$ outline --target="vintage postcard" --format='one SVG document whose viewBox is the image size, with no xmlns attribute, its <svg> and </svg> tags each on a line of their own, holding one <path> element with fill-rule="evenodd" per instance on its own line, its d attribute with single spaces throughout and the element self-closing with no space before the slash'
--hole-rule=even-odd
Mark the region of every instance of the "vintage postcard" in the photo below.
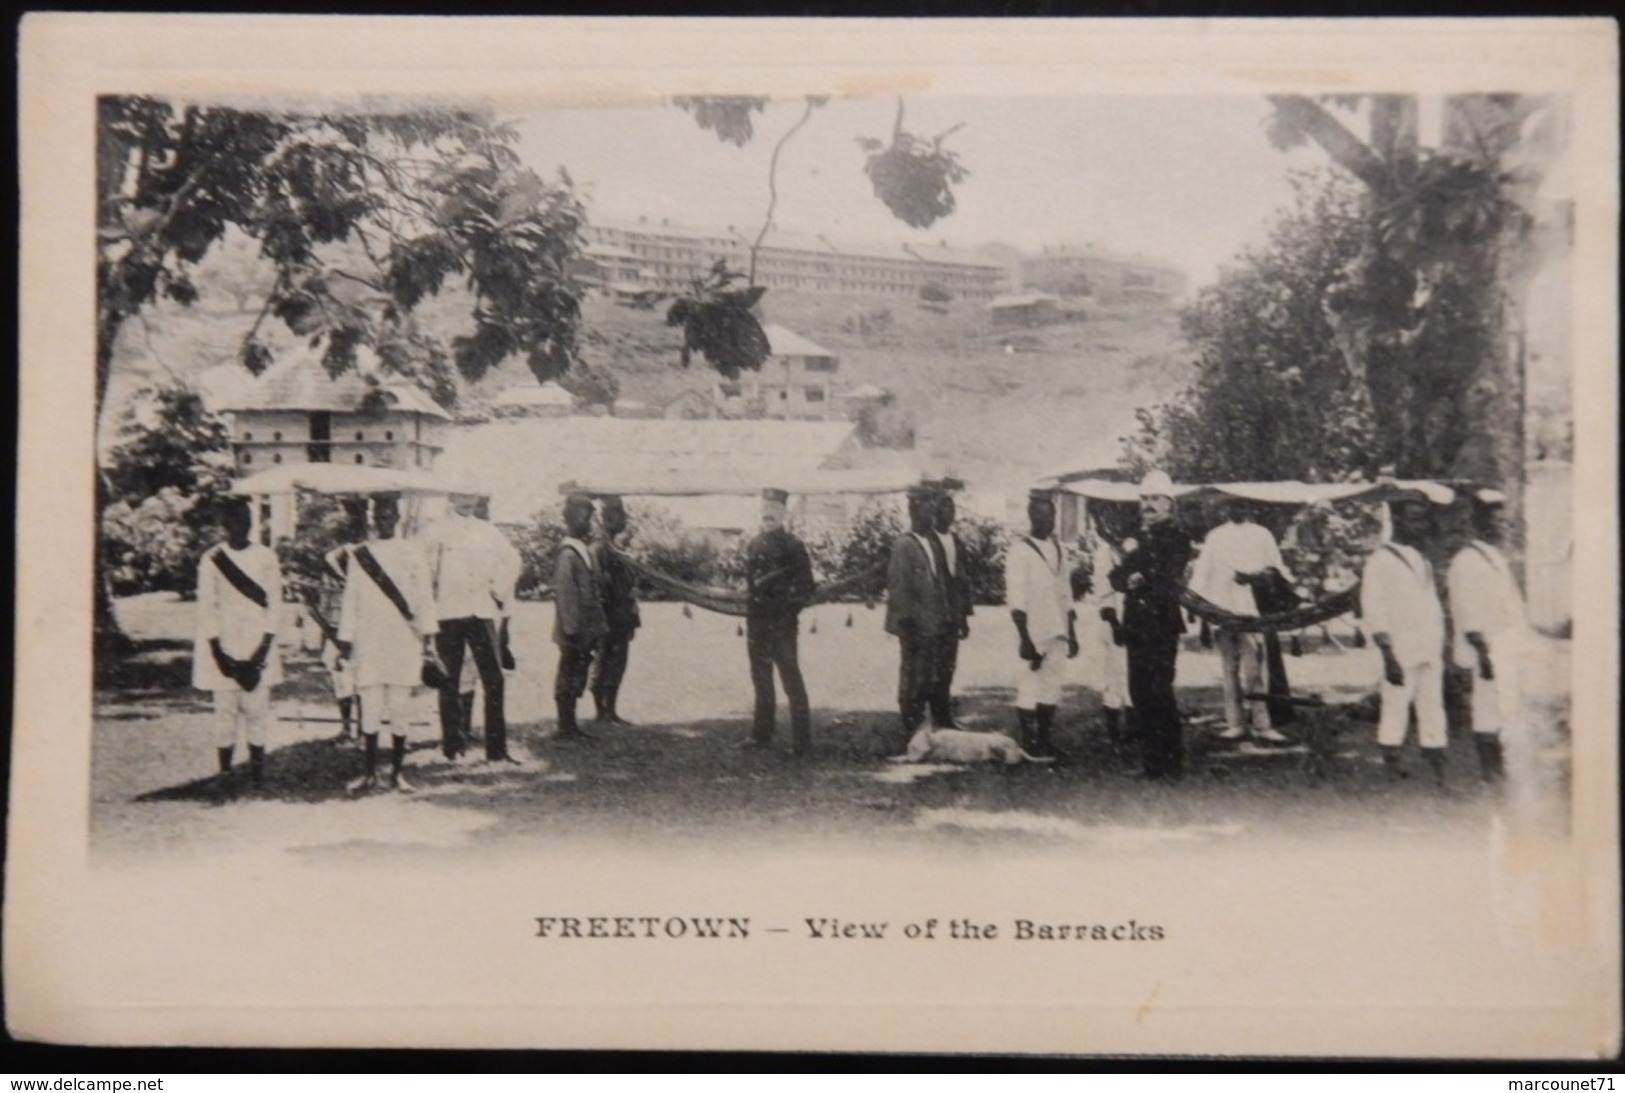
<svg viewBox="0 0 1625 1093">
<path fill-rule="evenodd" d="M 1060 21 L 431 19 L 41 14 L 21 34 L 22 303 L 16 667 L 5 912 L 6 1012 L 15 1038 L 68 1044 L 491 1047 L 1542 1059 L 1611 1058 L 1620 1048 L 1616 453 L 1618 142 L 1616 29 L 1608 21 Z"/>
</svg>

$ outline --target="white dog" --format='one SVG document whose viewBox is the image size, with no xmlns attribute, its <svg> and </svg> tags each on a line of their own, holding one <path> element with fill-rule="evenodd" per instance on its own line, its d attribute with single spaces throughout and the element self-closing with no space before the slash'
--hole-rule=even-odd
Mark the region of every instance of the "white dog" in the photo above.
<svg viewBox="0 0 1625 1093">
<path fill-rule="evenodd" d="M 970 764 L 996 762 L 1011 765 L 1022 762 L 1051 763 L 1053 759 L 1036 757 L 1025 752 L 1014 739 L 1001 733 L 968 731 L 955 729 L 936 729 L 922 726 L 910 740 L 904 754 L 893 758 L 893 762 Z"/>
</svg>

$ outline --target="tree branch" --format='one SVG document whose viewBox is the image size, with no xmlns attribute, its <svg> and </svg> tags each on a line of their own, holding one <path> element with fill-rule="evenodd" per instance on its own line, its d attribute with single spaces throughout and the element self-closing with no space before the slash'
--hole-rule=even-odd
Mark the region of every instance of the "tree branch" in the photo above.
<svg viewBox="0 0 1625 1093">
<path fill-rule="evenodd" d="M 768 177 L 770 197 L 763 225 L 751 247 L 747 282 L 754 287 L 758 252 L 772 224 L 777 201 L 776 172 L 781 151 L 788 141 L 806 124 L 817 105 L 812 97 L 806 99 L 802 116 L 776 143 L 771 157 Z"/>
<path fill-rule="evenodd" d="M 1381 157 L 1324 108 L 1307 96 L 1297 95 L 1271 95 L 1266 97 L 1283 119 L 1312 139 L 1338 164 L 1353 174 L 1378 194 L 1387 194 L 1393 187 L 1393 180 L 1387 165 Z"/>
</svg>

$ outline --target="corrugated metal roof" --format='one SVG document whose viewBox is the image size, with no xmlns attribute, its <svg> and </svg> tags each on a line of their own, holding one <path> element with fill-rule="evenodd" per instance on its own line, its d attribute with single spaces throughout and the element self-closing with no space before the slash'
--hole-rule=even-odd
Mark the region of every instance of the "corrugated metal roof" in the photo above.
<svg viewBox="0 0 1625 1093">
<path fill-rule="evenodd" d="M 773 356 L 836 357 L 836 353 L 779 324 L 769 323 L 762 327 L 768 339 Z"/>
<path fill-rule="evenodd" d="M 542 505 L 556 503 L 562 483 L 596 481 L 630 485 L 672 482 L 675 476 L 707 476 L 748 489 L 771 483 L 760 479 L 801 475 L 818 470 L 834 457 L 854 431 L 851 423 L 560 417 L 464 425 L 449 430 L 435 471 L 453 476 L 469 475 L 482 483 L 492 496 L 492 518 L 502 523 L 526 520 Z"/>
</svg>

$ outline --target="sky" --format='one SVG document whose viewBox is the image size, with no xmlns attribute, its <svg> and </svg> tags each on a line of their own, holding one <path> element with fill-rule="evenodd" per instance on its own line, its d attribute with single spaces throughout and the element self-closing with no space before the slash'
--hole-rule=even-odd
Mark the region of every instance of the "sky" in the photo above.
<svg viewBox="0 0 1625 1093">
<path fill-rule="evenodd" d="M 918 96 L 907 99 L 904 128 L 929 137 L 963 123 L 946 141 L 971 174 L 956 189 L 957 211 L 926 230 L 914 230 L 893 217 L 870 190 L 857 137 L 888 138 L 895 116 L 896 98 L 835 99 L 818 110 L 781 152 L 776 222 L 780 228 L 842 237 L 971 247 L 1000 240 L 1030 252 L 1053 244 L 1089 244 L 1164 260 L 1185 271 L 1199 286 L 1246 245 L 1261 242 L 1273 211 L 1289 200 L 1288 171 L 1324 162 L 1313 148 L 1285 154 L 1269 145 L 1263 128 L 1270 109 L 1261 97 L 960 98 Z M 742 149 L 723 142 L 673 106 L 591 107 L 535 112 L 518 119 L 522 156 L 544 176 L 563 166 L 588 198 L 593 214 L 613 218 L 664 217 L 675 223 L 757 230 L 768 204 L 767 170 L 774 143 L 802 113 L 799 100 L 782 100 L 755 115 L 756 138 Z"/>
</svg>

